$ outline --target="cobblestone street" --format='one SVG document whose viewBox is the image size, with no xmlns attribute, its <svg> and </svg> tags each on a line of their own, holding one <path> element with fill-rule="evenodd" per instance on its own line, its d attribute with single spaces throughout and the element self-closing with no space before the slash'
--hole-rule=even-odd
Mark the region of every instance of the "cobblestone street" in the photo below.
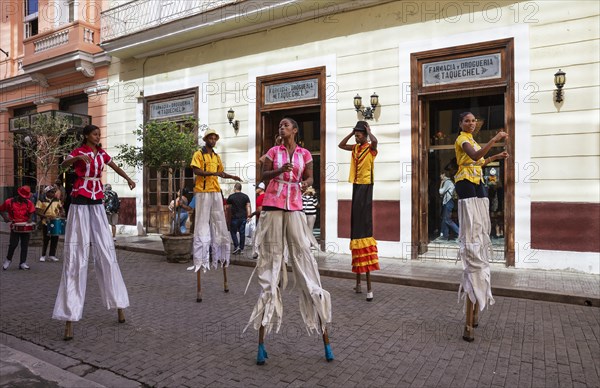
<svg viewBox="0 0 600 388">
<path fill-rule="evenodd" d="M 374 283 L 375 300 L 371 303 L 352 291 L 353 281 L 322 276 L 323 286 L 332 294 L 333 314 L 330 336 L 336 361 L 326 362 L 320 335 L 307 335 L 298 310 L 298 294 L 292 280 L 283 295 L 284 320 L 280 333 L 268 335 L 266 341 L 269 358 L 264 366 L 255 365 L 257 333 L 251 328 L 243 332 L 259 292 L 255 278 L 245 296 L 243 292 L 253 268 L 232 265 L 228 270 L 230 293 L 223 293 L 221 269 L 202 274 L 203 302 L 196 304 L 196 276 L 186 270 L 187 264 L 168 264 L 162 256 L 118 250 L 117 254 L 129 293 L 131 307 L 125 310 L 127 322 L 118 325 L 116 310 L 107 311 L 101 304 L 93 266 L 90 266 L 84 318 L 75 324 L 75 339 L 69 342 L 62 341 L 64 323 L 51 319 L 63 263 L 39 263 L 38 247 L 30 247 L 30 271 L 18 271 L 18 250 L 10 268 L 0 274 L 0 332 L 31 342 L 99 369 L 105 369 L 145 385 L 161 387 L 238 386 L 338 386 L 515 387 L 600 387 L 600 308 L 500 297 L 496 297 L 496 304 L 482 314 L 474 343 L 462 341 L 463 313 L 455 292 Z M 6 254 L 6 237 L 2 235 L 2 256 Z"/>
</svg>

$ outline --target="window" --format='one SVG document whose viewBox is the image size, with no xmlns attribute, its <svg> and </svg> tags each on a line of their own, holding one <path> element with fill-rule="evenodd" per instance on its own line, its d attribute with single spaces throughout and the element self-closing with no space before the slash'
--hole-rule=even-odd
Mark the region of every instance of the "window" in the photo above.
<svg viewBox="0 0 600 388">
<path fill-rule="evenodd" d="M 24 0 L 24 29 L 25 39 L 30 37 L 38 34 L 38 0 Z"/>
<path fill-rule="evenodd" d="M 58 14 L 56 20 L 56 26 L 58 26 L 74 22 L 76 20 L 77 6 L 77 0 L 59 0 L 56 4 Z"/>
</svg>

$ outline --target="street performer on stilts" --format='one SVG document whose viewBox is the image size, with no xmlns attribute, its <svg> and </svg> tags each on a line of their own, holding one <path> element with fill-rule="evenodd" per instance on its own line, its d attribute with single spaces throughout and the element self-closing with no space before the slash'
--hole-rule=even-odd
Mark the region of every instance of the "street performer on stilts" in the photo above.
<svg viewBox="0 0 600 388">
<path fill-rule="evenodd" d="M 73 321 L 79 321 L 82 316 L 86 290 L 88 259 L 93 260 L 102 302 L 107 309 L 116 308 L 118 313 L 118 323 L 125 322 L 123 309 L 129 306 L 128 295 L 116 257 L 114 243 L 103 203 L 104 192 L 101 177 L 105 165 L 110 166 L 115 172 L 126 180 L 131 191 L 137 186 L 100 146 L 100 129 L 94 125 L 86 125 L 83 130 L 83 144 L 71 152 L 60 166 L 64 168 L 73 165 L 77 177 L 71 193 L 72 200 L 67 219 L 64 246 L 64 260 L 62 276 L 53 313 L 53 319 L 66 321 L 64 340 L 73 340 Z"/>
<path fill-rule="evenodd" d="M 284 259 L 284 247 L 287 247 L 289 263 L 292 267 L 295 281 L 300 289 L 300 312 L 308 331 L 322 333 L 326 360 L 331 362 L 334 358 L 329 341 L 326 324 L 331 322 L 331 300 L 329 292 L 322 288 L 317 263 L 311 252 L 311 235 L 303 213 L 301 191 L 313 183 L 313 160 L 310 152 L 297 144 L 295 139 L 299 131 L 297 122 L 290 118 L 285 118 L 280 121 L 279 130 L 283 143 L 270 149 L 263 165 L 262 179 L 269 181 L 265 194 L 257 236 L 258 242 L 258 261 L 255 269 L 261 289 L 261 293 L 245 329 L 251 324 L 259 333 L 257 365 L 263 365 L 268 357 L 264 343 L 264 337 L 274 328 L 277 333 L 282 323 L 283 306 L 280 286 L 285 289 L 287 282 L 287 271 Z"/>
<path fill-rule="evenodd" d="M 505 159 L 510 155 L 505 151 L 484 159 L 486 155 L 495 143 L 507 138 L 508 134 L 501 130 L 482 148 L 473 138 L 473 132 L 476 127 L 477 120 L 471 112 L 465 112 L 459 115 L 459 125 L 462 130 L 455 143 L 455 150 L 458 166 L 458 170 L 455 176 L 455 189 L 459 198 L 458 205 L 459 231 L 459 257 L 462 261 L 463 267 L 463 273 L 459 291 L 459 298 L 465 298 L 466 321 L 463 336 L 464 340 L 470 342 L 474 340 L 474 328 L 478 326 L 478 315 L 486 306 L 494 304 L 491 288 L 491 282 L 489 260 L 492 254 L 492 245 L 489 235 L 491 227 L 489 212 L 489 202 L 482 180 L 482 167 L 495 160 Z"/>
<path fill-rule="evenodd" d="M 371 131 L 369 125 L 366 121 L 358 121 L 352 132 L 345 137 L 339 144 L 339 148 L 352 152 L 349 182 L 353 184 L 351 219 L 351 237 L 350 248 L 352 252 L 352 270 L 356 275 L 356 282 L 355 293 L 362 293 L 360 275 L 366 273 L 367 285 L 367 301 L 373 301 L 373 294 L 370 276 L 370 271 L 379 270 L 377 243 L 373 236 L 372 204 L 374 180 L 374 161 L 377 154 L 377 147 L 378 141 Z M 352 146 L 346 143 L 353 135 L 357 144 Z"/>
<path fill-rule="evenodd" d="M 194 153 L 191 163 L 196 178 L 194 190 L 195 202 L 195 219 L 193 249 L 193 259 L 194 265 L 187 269 L 197 272 L 197 302 L 202 302 L 200 275 L 200 268 L 205 272 L 210 269 L 209 252 L 212 256 L 212 266 L 216 269 L 219 262 L 223 268 L 224 282 L 224 291 L 228 292 L 226 269 L 230 263 L 231 236 L 227 228 L 223 204 L 223 199 L 218 178 L 231 179 L 241 182 L 241 178 L 224 172 L 224 167 L 219 155 L 214 150 L 219 137 L 215 130 L 209 128 L 205 133 L 203 139 L 205 145 L 199 150 Z"/>
</svg>

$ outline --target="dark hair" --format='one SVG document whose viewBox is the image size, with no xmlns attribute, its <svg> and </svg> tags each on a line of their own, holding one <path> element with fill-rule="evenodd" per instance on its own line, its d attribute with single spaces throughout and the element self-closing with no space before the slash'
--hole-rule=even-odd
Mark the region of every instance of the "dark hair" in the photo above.
<svg viewBox="0 0 600 388">
<path fill-rule="evenodd" d="M 86 136 L 90 134 L 92 132 L 97 129 L 99 129 L 100 128 L 96 126 L 91 124 L 88 124 L 83 128 L 81 133 L 82 133 L 83 138 L 82 140 L 82 144 L 83 146 L 86 142 Z"/>
<path fill-rule="evenodd" d="M 241 183 L 237 182 L 234 185 L 234 189 L 240 191 L 242 190 L 242 186 Z"/>
<path fill-rule="evenodd" d="M 290 121 L 290 122 L 292 125 L 292 127 L 297 129 L 298 131 L 296 134 L 295 138 L 294 136 L 294 140 L 297 144 L 299 142 L 300 130 L 298 123 L 293 119 L 289 117 L 283 117 L 281 120 L 281 121 L 286 120 Z"/>
<path fill-rule="evenodd" d="M 475 115 L 471 112 L 467 111 L 468 112 L 464 112 L 459 115 L 459 123 L 463 123 L 462 122 L 464 118 L 465 117 L 470 114 L 474 116 Z"/>
</svg>

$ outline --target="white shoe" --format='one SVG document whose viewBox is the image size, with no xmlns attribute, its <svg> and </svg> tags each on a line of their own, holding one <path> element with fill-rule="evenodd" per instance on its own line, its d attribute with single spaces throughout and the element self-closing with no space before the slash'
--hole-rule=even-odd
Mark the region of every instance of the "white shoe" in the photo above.
<svg viewBox="0 0 600 388">
<path fill-rule="evenodd" d="M 54 262 L 58 262 L 60 260 L 57 257 L 53 256 L 49 256 L 47 260 L 50 261 Z"/>
<path fill-rule="evenodd" d="M 41 256 L 39 260 L 41 262 L 45 262 L 46 260 L 46 256 Z"/>
<path fill-rule="evenodd" d="M 5 259 L 3 265 L 3 270 L 7 270 L 11 263 L 11 260 Z"/>
<path fill-rule="evenodd" d="M 23 263 L 19 265 L 19 269 L 22 270 L 28 270 L 31 268 L 25 263 Z"/>
</svg>

